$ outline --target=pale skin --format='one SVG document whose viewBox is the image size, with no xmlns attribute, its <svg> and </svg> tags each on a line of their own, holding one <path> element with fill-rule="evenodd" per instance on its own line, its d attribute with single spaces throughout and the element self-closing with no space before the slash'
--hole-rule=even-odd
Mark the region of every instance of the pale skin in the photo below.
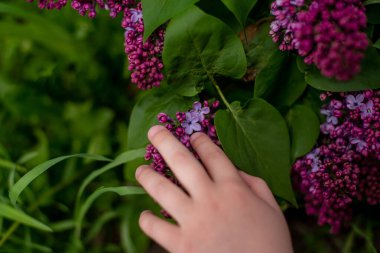
<svg viewBox="0 0 380 253">
<path fill-rule="evenodd" d="M 148 133 L 148 138 L 161 154 L 182 185 L 186 189 L 186 193 L 167 179 L 156 172 L 149 166 L 140 166 L 135 173 L 138 181 L 152 198 L 174 218 L 175 224 L 157 216 L 149 211 L 145 211 L 141 214 L 139 222 L 141 228 L 145 233 L 168 251 L 176 253 L 229 253 L 233 252 L 242 253 L 289 253 L 293 252 L 288 228 L 283 215 L 276 201 L 266 183 L 261 179 L 237 170 L 221 149 L 216 145 L 204 133 L 196 133 L 191 136 L 191 144 L 200 157 L 202 164 L 167 130 L 161 126 L 153 126 Z"/>
</svg>

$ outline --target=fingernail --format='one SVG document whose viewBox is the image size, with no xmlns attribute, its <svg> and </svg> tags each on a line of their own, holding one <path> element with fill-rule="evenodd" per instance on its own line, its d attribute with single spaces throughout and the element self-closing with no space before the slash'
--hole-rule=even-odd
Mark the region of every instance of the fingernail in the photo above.
<svg viewBox="0 0 380 253">
<path fill-rule="evenodd" d="M 145 167 L 141 166 L 137 168 L 135 172 L 135 178 L 137 179 L 140 175 L 142 172 L 144 168 Z"/>
<path fill-rule="evenodd" d="M 153 137 L 156 133 L 163 129 L 164 127 L 160 125 L 154 125 L 156 126 L 152 126 L 148 132 L 148 136 L 149 138 Z"/>
<path fill-rule="evenodd" d="M 202 134 L 201 132 L 197 132 L 195 133 L 190 136 L 190 140 L 193 142 L 194 141 L 199 137 L 203 135 Z"/>
</svg>

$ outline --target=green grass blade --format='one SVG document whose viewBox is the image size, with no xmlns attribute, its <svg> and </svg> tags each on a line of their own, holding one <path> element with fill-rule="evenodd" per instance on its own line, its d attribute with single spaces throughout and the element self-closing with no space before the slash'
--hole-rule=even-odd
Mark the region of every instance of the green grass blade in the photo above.
<svg viewBox="0 0 380 253">
<path fill-rule="evenodd" d="M 141 194 L 145 194 L 145 192 L 141 187 L 127 186 L 121 186 L 119 187 L 112 187 L 100 188 L 91 194 L 80 207 L 76 218 L 75 225 L 75 230 L 74 234 L 76 238 L 76 239 L 80 240 L 82 223 L 85 216 L 87 212 L 91 206 L 94 201 L 103 194 L 112 192 L 117 194 L 121 196 L 132 195 Z"/>
<path fill-rule="evenodd" d="M 121 154 L 117 157 L 116 156 L 115 160 L 99 169 L 94 171 L 88 176 L 85 178 L 78 191 L 76 202 L 76 209 L 79 205 L 79 203 L 83 193 L 87 185 L 93 180 L 97 177 L 113 168 L 126 163 L 127 162 L 132 161 L 138 158 L 144 157 L 145 151 L 144 147 L 143 149 L 139 149 L 127 151 Z"/>
<path fill-rule="evenodd" d="M 0 216 L 23 224 L 32 227 L 45 231 L 50 232 L 52 232 L 52 229 L 46 225 L 35 219 L 26 214 L 25 213 L 10 206 L 0 203 Z"/>
<path fill-rule="evenodd" d="M 64 160 L 77 157 L 80 158 L 85 158 L 100 161 L 109 161 L 111 160 L 107 158 L 102 156 L 90 154 L 74 154 L 76 155 L 71 155 L 58 157 L 47 161 L 35 167 L 18 180 L 15 185 L 11 188 L 9 193 L 9 197 L 12 203 L 15 204 L 21 193 L 31 182 L 43 173 L 56 164 Z"/>
</svg>

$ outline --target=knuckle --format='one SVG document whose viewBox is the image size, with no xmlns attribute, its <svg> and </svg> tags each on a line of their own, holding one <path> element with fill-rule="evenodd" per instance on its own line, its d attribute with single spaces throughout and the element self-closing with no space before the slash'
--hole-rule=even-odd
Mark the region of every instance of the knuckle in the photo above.
<svg viewBox="0 0 380 253">
<path fill-rule="evenodd" d="M 254 177 L 254 183 L 256 186 L 257 187 L 261 189 L 267 189 L 268 187 L 267 183 L 263 179 L 258 177 Z"/>
<path fill-rule="evenodd" d="M 244 187 L 242 183 L 237 181 L 238 180 L 230 180 L 224 183 L 225 188 L 231 195 L 240 197 L 240 198 L 248 194 L 246 193 L 248 192 L 246 187 Z"/>
</svg>

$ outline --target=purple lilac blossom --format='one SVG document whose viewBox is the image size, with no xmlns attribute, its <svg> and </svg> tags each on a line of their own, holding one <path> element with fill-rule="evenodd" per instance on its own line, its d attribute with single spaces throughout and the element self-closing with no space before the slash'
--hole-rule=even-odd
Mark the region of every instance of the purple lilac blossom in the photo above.
<svg viewBox="0 0 380 253">
<path fill-rule="evenodd" d="M 80 15 L 92 18 L 96 16 L 97 9 L 104 9 L 109 11 L 109 15 L 113 18 L 117 17 L 119 13 L 123 13 L 123 17 L 121 25 L 124 29 L 125 38 L 124 42 L 125 52 L 128 56 L 129 64 L 129 69 L 131 72 L 131 82 L 137 85 L 137 87 L 144 90 L 159 86 L 164 77 L 162 71 L 163 67 L 162 54 L 163 49 L 164 33 L 163 27 L 158 28 L 144 43 L 143 37 L 144 27 L 141 3 L 139 3 L 135 0 L 71 0 L 71 7 L 77 11 Z M 67 5 L 68 0 L 38 0 L 38 6 L 42 9 L 60 9 Z M 32 2 L 35 0 L 26 0 Z"/>
<path fill-rule="evenodd" d="M 327 93 L 321 96 L 325 104 L 321 110 L 324 116 L 335 115 L 338 124 L 334 125 L 326 121 L 321 126 L 321 135 L 317 147 L 307 155 L 297 160 L 293 167 L 293 178 L 294 185 L 303 195 L 307 214 L 318 217 L 319 225 L 330 224 L 332 233 L 337 233 L 352 220 L 356 204 L 380 205 L 380 91 L 369 90 L 364 92 L 336 93 Z M 366 117 L 362 116 L 365 105 Z"/>
<path fill-rule="evenodd" d="M 208 101 L 204 101 L 202 105 L 200 102 L 195 102 L 193 108 L 186 112 L 177 112 L 175 118 L 172 118 L 164 113 L 159 113 L 157 117 L 159 122 L 165 126 L 176 138 L 194 154 L 196 158 L 200 158 L 198 156 L 191 146 L 190 139 L 191 134 L 198 132 L 202 132 L 208 135 L 215 144 L 220 145 L 213 122 L 216 111 L 219 105 L 218 101 L 214 102 L 213 104 L 209 105 Z M 181 185 L 175 177 L 156 148 L 150 144 L 146 148 L 146 152 L 145 159 L 152 161 L 151 165 L 154 170 L 168 178 L 174 183 L 181 187 Z M 187 131 L 188 126 L 192 124 L 191 131 Z M 199 114 L 202 114 L 203 118 L 201 121 Z M 195 122 L 196 126 L 194 127 Z"/>
<path fill-rule="evenodd" d="M 278 0 L 272 4 L 272 13 L 276 19 L 272 22 L 270 34 L 275 42 L 280 42 L 279 50 L 296 50 L 300 56 L 303 56 L 306 64 L 315 64 L 324 76 L 343 81 L 351 79 L 361 70 L 361 62 L 364 57 L 364 53 L 368 45 L 368 40 L 365 31 L 367 22 L 364 5 L 361 0 L 316 0 L 309 2 L 302 3 L 302 1 Z"/>
<path fill-rule="evenodd" d="M 159 87 L 164 77 L 162 71 L 163 67 L 162 56 L 164 36 L 164 28 L 159 28 L 144 42 L 143 37 L 144 27 L 142 15 L 141 2 L 134 8 L 125 9 L 122 27 L 125 28 L 125 51 L 128 56 L 129 64 L 128 68 L 131 72 L 131 81 L 136 84 L 138 88 L 145 90 L 155 87 Z"/>
<path fill-rule="evenodd" d="M 275 20 L 271 23 L 270 28 L 270 34 L 274 42 L 280 42 L 279 49 L 283 51 L 290 50 L 294 49 L 292 41 L 293 41 L 293 32 L 290 25 L 297 21 L 297 14 L 299 10 L 304 4 L 304 0 L 277 0 L 272 3 L 271 8 L 271 14 L 275 16 Z"/>
</svg>

